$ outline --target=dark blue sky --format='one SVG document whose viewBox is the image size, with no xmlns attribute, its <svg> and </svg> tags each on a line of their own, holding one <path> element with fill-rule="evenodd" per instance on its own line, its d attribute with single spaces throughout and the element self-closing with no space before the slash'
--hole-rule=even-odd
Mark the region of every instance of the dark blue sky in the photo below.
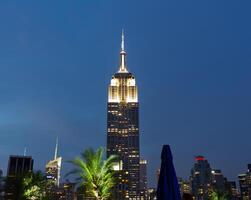
<svg viewBox="0 0 251 200">
<path fill-rule="evenodd" d="M 223 1 L 214 0 L 208 1 L 140 1 L 80 0 L 77 1 L 1 1 L 0 7 L 0 168 L 6 168 L 9 154 L 21 154 L 25 146 L 34 158 L 36 169 L 43 169 L 45 162 L 53 157 L 55 138 L 59 136 L 60 144 L 59 151 L 65 160 L 69 160 L 80 153 L 84 148 L 106 146 L 106 113 L 107 89 L 111 76 L 118 69 L 119 51 L 121 29 L 125 28 L 126 40 L 126 49 L 128 53 L 128 69 L 135 74 L 139 88 L 140 98 L 141 153 L 149 162 L 149 174 L 151 185 L 155 184 L 155 172 L 159 165 L 161 145 L 165 143 L 172 145 L 178 176 L 188 177 L 195 155 L 201 154 L 207 157 L 213 167 L 222 169 L 224 174 L 234 180 L 237 174 L 246 170 L 246 164 L 251 161 L 251 122 L 251 96 L 250 92 L 251 78 L 251 53 L 250 0 L 237 1 L 233 0 Z M 70 164 L 63 164 L 64 172 Z"/>
</svg>

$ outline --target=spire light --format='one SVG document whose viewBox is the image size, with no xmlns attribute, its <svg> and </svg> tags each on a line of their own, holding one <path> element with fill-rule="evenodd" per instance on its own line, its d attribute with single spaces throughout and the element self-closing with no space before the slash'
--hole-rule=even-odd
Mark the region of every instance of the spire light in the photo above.
<svg viewBox="0 0 251 200">
<path fill-rule="evenodd" d="M 58 136 L 56 139 L 56 143 L 55 150 L 54 159 L 56 160 L 58 156 L 57 153 L 58 155 Z"/>
<path fill-rule="evenodd" d="M 124 51 L 124 30 L 122 29 L 121 42 L 121 51 Z"/>
<path fill-rule="evenodd" d="M 121 44 L 120 59 L 120 63 L 119 72 L 122 73 L 126 73 L 128 72 L 126 68 L 126 55 L 125 48 L 124 35 L 124 31 L 122 28 L 121 40 Z"/>
</svg>

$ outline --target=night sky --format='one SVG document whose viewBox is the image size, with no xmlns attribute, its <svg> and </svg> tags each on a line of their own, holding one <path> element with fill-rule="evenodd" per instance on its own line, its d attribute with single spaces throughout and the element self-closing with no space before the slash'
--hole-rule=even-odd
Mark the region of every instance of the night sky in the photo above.
<svg viewBox="0 0 251 200">
<path fill-rule="evenodd" d="M 128 1 L 112 0 L 46 1 L 0 1 L 0 168 L 6 169 L 9 154 L 22 154 L 25 146 L 28 150 L 28 155 L 34 156 L 36 169 L 43 169 L 46 162 L 53 157 L 56 137 L 59 136 L 59 151 L 65 161 L 74 158 L 84 149 L 90 146 L 94 148 L 106 145 L 106 117 L 107 89 L 111 76 L 118 70 L 121 28 L 125 29 L 126 48 L 128 55 L 128 69 L 135 75 L 139 90 L 140 102 L 141 154 L 149 163 L 148 172 L 151 186 L 155 186 L 156 172 L 160 162 L 160 153 L 162 144 L 171 144 L 178 176 L 188 178 L 196 154 L 204 155 L 209 161 L 212 167 L 222 169 L 223 173 L 231 179 L 236 179 L 238 173 L 245 172 L 247 163 L 251 162 L 251 95 L 250 91 L 251 79 L 251 38 L 250 13 L 251 1 L 246 0 L 175 1 L 177 0 L 153 1 L 144 0 Z M 63 174 L 69 169 L 70 164 L 63 163 Z"/>
</svg>

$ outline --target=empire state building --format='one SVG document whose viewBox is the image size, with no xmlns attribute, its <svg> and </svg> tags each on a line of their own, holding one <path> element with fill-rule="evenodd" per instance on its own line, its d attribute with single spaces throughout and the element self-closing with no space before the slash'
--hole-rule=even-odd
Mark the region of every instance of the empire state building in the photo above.
<svg viewBox="0 0 251 200">
<path fill-rule="evenodd" d="M 117 155 L 118 159 L 118 164 L 114 168 L 117 172 L 117 178 L 118 182 L 115 193 L 117 199 L 139 199 L 139 165 L 140 161 L 139 154 L 140 156 L 139 147 L 139 111 L 138 94 L 135 77 L 128 71 L 126 63 L 126 52 L 124 46 L 124 35 L 122 32 L 122 38 L 120 56 L 120 63 L 118 72 L 113 75 L 109 86 L 108 97 L 107 122 L 107 156 L 113 155 Z"/>
</svg>

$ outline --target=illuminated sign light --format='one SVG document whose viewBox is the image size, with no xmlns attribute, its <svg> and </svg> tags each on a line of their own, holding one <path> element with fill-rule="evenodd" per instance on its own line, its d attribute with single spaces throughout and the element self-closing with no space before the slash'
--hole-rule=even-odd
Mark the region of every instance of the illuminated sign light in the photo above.
<svg viewBox="0 0 251 200">
<path fill-rule="evenodd" d="M 197 161 L 204 161 L 206 159 L 202 156 L 198 156 L 194 159 Z"/>
</svg>

